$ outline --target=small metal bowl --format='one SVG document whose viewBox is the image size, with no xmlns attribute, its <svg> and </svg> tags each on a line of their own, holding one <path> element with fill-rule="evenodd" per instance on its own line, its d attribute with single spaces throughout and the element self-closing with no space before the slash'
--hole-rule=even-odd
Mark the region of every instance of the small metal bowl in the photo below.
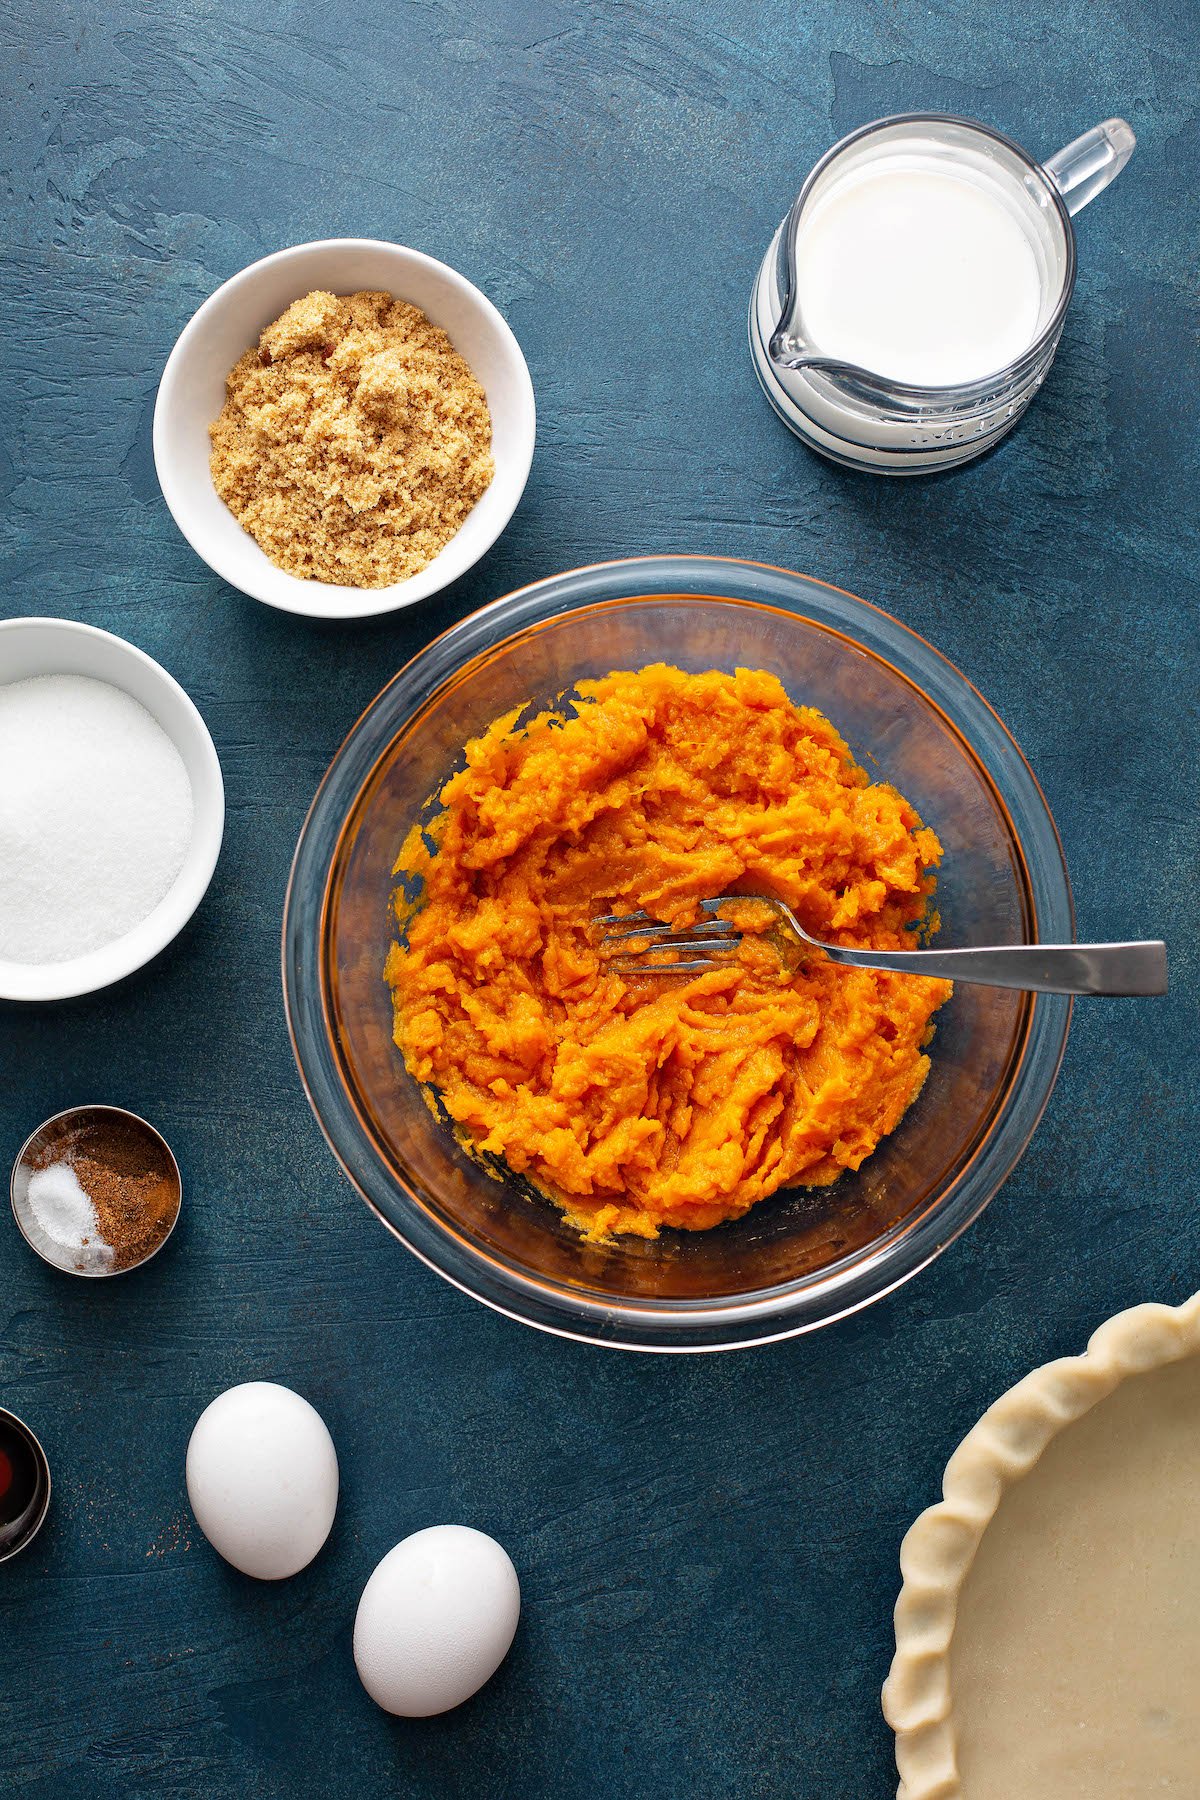
<svg viewBox="0 0 1200 1800">
<path fill-rule="evenodd" d="M 51 1482 L 49 1463 L 41 1443 L 26 1423 L 7 1409 L 0 1407 L 0 1429 L 18 1440 L 28 1452 L 34 1465 L 34 1486 L 32 1498 L 18 1516 L 5 1523 L 0 1512 L 0 1563 L 15 1557 L 31 1543 L 44 1522 L 50 1504 Z"/>
<path fill-rule="evenodd" d="M 87 1105 L 67 1109 L 46 1119 L 25 1141 L 14 1163 L 10 1185 L 10 1197 L 14 1219 L 26 1242 L 47 1264 L 63 1272 L 89 1279 L 107 1279 L 142 1267 L 156 1256 L 173 1232 L 181 1210 L 182 1182 L 178 1165 L 168 1143 L 154 1127 L 138 1115 L 118 1106 Z M 106 1121 L 116 1121 L 145 1135 L 150 1150 L 166 1161 L 167 1175 L 175 1190 L 174 1208 L 168 1225 L 156 1244 L 139 1259 L 116 1266 L 89 1266 L 79 1260 L 82 1251 L 59 1244 L 40 1226 L 29 1201 L 28 1193 L 31 1176 L 53 1158 L 47 1155 L 60 1147 L 65 1156 L 79 1146 L 86 1133 Z"/>
</svg>

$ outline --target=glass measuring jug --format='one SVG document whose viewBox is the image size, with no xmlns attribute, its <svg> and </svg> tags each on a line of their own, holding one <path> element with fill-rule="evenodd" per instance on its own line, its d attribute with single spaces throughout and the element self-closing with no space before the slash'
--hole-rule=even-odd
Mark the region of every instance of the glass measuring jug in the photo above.
<svg viewBox="0 0 1200 1800">
<path fill-rule="evenodd" d="M 751 300 L 749 343 L 766 397 L 789 428 L 817 451 L 848 466 L 894 474 L 915 474 L 955 466 L 986 451 L 1014 425 L 1046 376 L 1057 346 L 1075 281 L 1076 255 L 1072 217 L 1116 177 L 1133 152 L 1135 136 L 1124 120 L 1108 119 L 1040 164 L 1011 139 L 979 123 L 944 114 L 897 115 L 865 125 L 836 144 L 814 167 L 762 261 Z"/>
</svg>

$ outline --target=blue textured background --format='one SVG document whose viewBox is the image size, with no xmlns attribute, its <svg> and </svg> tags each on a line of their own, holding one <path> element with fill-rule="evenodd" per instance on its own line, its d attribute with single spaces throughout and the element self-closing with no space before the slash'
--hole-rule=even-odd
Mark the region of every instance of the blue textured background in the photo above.
<svg viewBox="0 0 1200 1800">
<path fill-rule="evenodd" d="M 144 1111 L 177 1147 L 190 1198 L 175 1242 L 151 1269 L 113 1285 L 74 1283 L 43 1268 L 0 1219 L 0 1396 L 43 1434 L 57 1478 L 53 1518 L 33 1550 L 0 1573 L 0 1786 L 24 1800 L 265 1800 L 304 1795 L 885 1800 L 895 1780 L 876 1693 L 889 1661 L 898 1540 L 978 1410 L 1036 1360 L 1075 1349 L 1112 1309 L 1197 1286 L 1196 1126 L 1198 448 L 1195 259 L 1200 236 L 1200 27 L 1189 3 L 1005 4 L 976 0 L 527 4 L 190 0 L 83 6 L 0 4 L 6 199 L 0 447 L 2 611 L 79 617 L 129 636 L 180 677 L 208 719 L 225 767 L 229 813 L 223 860 L 201 913 L 164 958 L 113 992 L 44 1011 L 0 1007 L 0 1165 L 41 1117 L 77 1099 L 107 1098 Z M 289 1053 L 279 997 L 277 931 L 288 860 L 309 797 L 349 723 L 402 661 L 451 619 L 521 582 L 597 557 L 663 550 L 727 552 L 786 564 L 862 592 L 934 640 L 997 705 L 1042 779 L 1069 851 L 1083 936 L 1166 934 L 1175 958 L 1170 999 L 1079 1006 L 1064 1072 L 1031 1152 L 982 1220 L 933 1269 L 889 1301 L 826 1334 L 754 1353 L 678 1362 L 621 1356 L 543 1338 L 487 1313 L 407 1258 L 348 1190 L 311 1121 Z M 189 313 L 237 267 L 283 244 L 337 233 L 390 236 L 447 259 L 484 287 L 515 326 L 538 389 L 540 440 L 525 503 L 492 555 L 440 601 L 367 627 L 322 628 L 260 608 L 213 578 L 175 531 L 154 481 L 149 429 L 158 372 Z M 968 471 L 913 486 L 824 467 L 788 436 L 759 397 L 744 345 L 745 301 L 762 251 L 807 168 L 837 135 L 879 113 L 926 106 L 977 115 L 1046 154 L 1105 114 L 1124 113 L 1140 137 L 1130 170 L 1080 221 L 1081 278 L 1054 372 L 1015 438 Z M 349 1650 L 353 1608 L 375 1559 L 409 1530 L 445 1519 L 476 1523 L 508 1545 L 524 1582 L 525 1616 L 510 1662 L 467 1709 L 423 1725 L 388 1720 L 359 1690 Z M 254 1376 L 294 1383 L 326 1414 L 344 1465 L 343 1503 L 328 1551 L 290 1584 L 257 1586 L 224 1567 L 192 1527 L 181 1480 L 188 1429 L 216 1390 Z"/>
</svg>

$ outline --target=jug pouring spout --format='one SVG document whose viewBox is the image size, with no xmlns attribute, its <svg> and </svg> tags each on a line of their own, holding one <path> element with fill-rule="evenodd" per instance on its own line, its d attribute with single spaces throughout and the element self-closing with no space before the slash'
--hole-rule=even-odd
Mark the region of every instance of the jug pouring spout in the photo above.
<svg viewBox="0 0 1200 1800">
<path fill-rule="evenodd" d="M 794 268 L 786 266 L 784 308 L 768 341 L 768 355 L 778 369 L 794 373 L 801 372 L 823 374 L 833 379 L 851 383 L 855 388 L 882 398 L 890 398 L 895 385 L 853 362 L 823 352 L 805 337 L 800 318 Z M 784 227 L 784 241 L 790 241 L 795 219 L 796 208 Z"/>
<path fill-rule="evenodd" d="M 825 354 L 806 344 L 802 338 L 787 330 L 785 322 L 781 320 L 768 344 L 770 359 L 781 370 L 822 374 L 852 386 L 855 390 L 882 400 L 894 401 L 896 397 L 896 383 L 854 363 Z"/>
</svg>

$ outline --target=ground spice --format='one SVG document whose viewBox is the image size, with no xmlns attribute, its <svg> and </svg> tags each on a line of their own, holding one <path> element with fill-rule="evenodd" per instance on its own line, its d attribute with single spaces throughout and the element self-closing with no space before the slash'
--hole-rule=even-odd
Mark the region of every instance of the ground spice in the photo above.
<svg viewBox="0 0 1200 1800">
<path fill-rule="evenodd" d="M 491 420 L 483 388 L 447 336 L 417 308 L 384 292 L 362 291 L 345 297 L 318 290 L 294 302 L 238 361 L 228 378 L 225 406 L 210 428 L 212 477 L 218 494 L 275 565 L 300 578 L 373 589 L 405 580 L 426 566 L 452 538 L 492 480 Z"/>
<path fill-rule="evenodd" d="M 124 1268 L 144 1259 L 160 1242 L 172 1225 L 179 1199 L 175 1176 L 162 1157 L 160 1167 L 148 1167 L 145 1151 L 153 1146 L 143 1139 L 136 1145 L 122 1142 L 119 1126 L 105 1141 L 100 1154 L 77 1155 L 74 1165 L 76 1176 L 95 1207 L 101 1234 L 114 1251 L 114 1268 Z"/>
<path fill-rule="evenodd" d="M 37 1147 L 30 1159 L 33 1170 L 68 1169 L 94 1209 L 98 1236 L 81 1244 L 83 1252 L 104 1253 L 105 1272 L 114 1272 L 134 1266 L 150 1255 L 173 1227 L 181 1198 L 176 1166 L 156 1136 L 135 1120 L 95 1114 L 83 1125 L 67 1125 L 63 1131 Z"/>
</svg>

